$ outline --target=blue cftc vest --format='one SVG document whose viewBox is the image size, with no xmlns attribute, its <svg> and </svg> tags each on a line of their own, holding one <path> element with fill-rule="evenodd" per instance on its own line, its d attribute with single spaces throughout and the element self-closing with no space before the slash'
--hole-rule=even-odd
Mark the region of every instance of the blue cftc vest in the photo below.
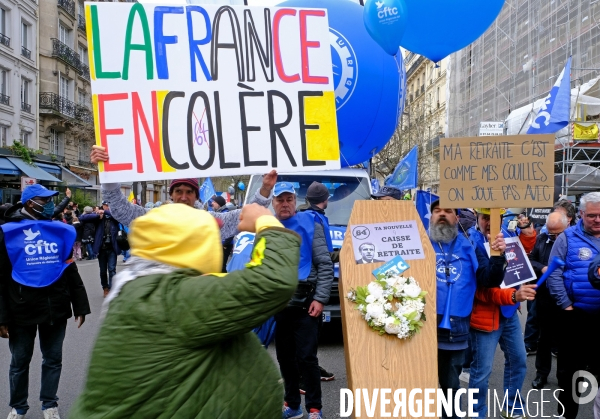
<svg viewBox="0 0 600 419">
<path fill-rule="evenodd" d="M 58 280 L 69 264 L 68 260 L 75 242 L 76 232 L 73 227 L 64 223 L 39 220 L 25 220 L 18 222 L 10 222 L 2 225 L 7 252 L 13 268 L 12 277 L 16 282 L 26 286 L 39 288 L 49 286 Z"/>
<path fill-rule="evenodd" d="M 286 220 L 280 220 L 281 223 L 287 228 L 294 231 L 299 234 L 301 238 L 300 259 L 298 278 L 301 281 L 306 281 L 311 272 L 312 262 L 312 252 L 315 221 L 313 216 L 305 212 L 301 212 Z"/>
<path fill-rule="evenodd" d="M 244 269 L 246 264 L 251 260 L 255 234 L 248 232 L 242 232 L 237 235 L 234 244 L 231 258 L 227 266 L 227 272 L 231 272 Z"/>
<path fill-rule="evenodd" d="M 573 306 L 589 312 L 595 313 L 600 312 L 600 290 L 594 289 L 588 279 L 588 270 L 591 262 L 598 254 L 600 250 L 596 246 L 594 242 L 587 237 L 583 230 L 581 219 L 576 225 L 569 228 L 564 232 L 567 240 L 567 247 L 566 264 L 563 275 L 565 287 L 570 300 L 573 302 Z"/>
<path fill-rule="evenodd" d="M 447 255 L 449 255 L 449 267 L 450 281 L 454 281 L 452 294 L 450 316 L 466 317 L 471 314 L 477 284 L 476 277 L 476 272 L 478 267 L 478 263 L 474 248 L 469 240 L 468 240 L 460 233 L 455 240 L 454 245 L 430 241 L 436 254 L 437 314 L 443 315 L 445 310 L 448 288 L 446 274 Z M 451 255 L 448 253 L 453 246 Z"/>
<path fill-rule="evenodd" d="M 315 222 L 319 223 L 323 227 L 326 239 L 328 250 L 329 252 L 333 252 L 333 247 L 328 220 L 326 216 L 316 211 L 310 209 L 305 212 L 311 214 L 315 217 L 314 218 Z"/>
</svg>

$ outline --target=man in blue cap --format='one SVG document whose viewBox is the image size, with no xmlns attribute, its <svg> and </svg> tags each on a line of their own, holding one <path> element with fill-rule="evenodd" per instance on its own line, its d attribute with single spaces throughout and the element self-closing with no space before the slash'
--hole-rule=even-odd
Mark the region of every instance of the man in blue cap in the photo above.
<svg viewBox="0 0 600 419">
<path fill-rule="evenodd" d="M 62 367 L 62 347 L 65 336 L 67 320 L 74 314 L 80 328 L 90 310 L 86 291 L 76 266 L 72 259 L 72 250 L 76 235 L 75 228 L 64 223 L 50 221 L 54 213 L 54 203 L 51 198 L 59 193 L 49 190 L 38 184 L 33 184 L 23 191 L 20 203 L 10 208 L 5 215 L 6 223 L 1 226 L 0 237 L 0 337 L 9 339 L 9 346 L 12 356 L 9 374 L 10 392 L 9 406 L 13 407 L 7 419 L 23 419 L 28 409 L 28 391 L 29 365 L 32 357 L 36 335 L 39 331 L 40 347 L 43 359 L 40 397 L 44 419 L 59 419 L 57 393 Z"/>
<path fill-rule="evenodd" d="M 317 355 L 319 326 L 322 320 L 323 306 L 328 302 L 333 280 L 333 264 L 328 249 L 323 227 L 320 223 L 315 222 L 314 216 L 305 212 L 296 213 L 296 194 L 293 184 L 289 182 L 280 182 L 275 184 L 273 192 L 274 198 L 272 203 L 276 217 L 285 227 L 298 233 L 302 239 L 297 290 L 286 308 L 275 316 L 276 324 L 276 352 L 285 386 L 284 406 L 282 417 L 286 419 L 293 419 L 303 417 L 299 384 L 300 374 L 303 378 L 305 389 L 305 404 L 310 419 L 322 419 L 321 383 L 321 378 Z"/>
</svg>

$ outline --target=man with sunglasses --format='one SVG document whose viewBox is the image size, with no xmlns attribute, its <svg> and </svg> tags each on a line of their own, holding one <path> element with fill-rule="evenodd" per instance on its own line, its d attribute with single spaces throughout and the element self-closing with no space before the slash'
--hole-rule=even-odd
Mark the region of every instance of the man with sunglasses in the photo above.
<svg viewBox="0 0 600 419">
<path fill-rule="evenodd" d="M 5 215 L 6 221 L 0 232 L 0 337 L 9 339 L 9 346 L 12 357 L 9 371 L 10 395 L 9 404 L 12 409 L 7 419 L 23 419 L 29 407 L 28 400 L 29 366 L 33 353 L 37 332 L 43 360 L 42 364 L 40 397 L 44 419 L 59 419 L 57 394 L 62 366 L 62 349 L 68 319 L 74 315 L 79 328 L 84 323 L 86 315 L 90 313 L 89 303 L 84 285 L 72 257 L 72 249 L 77 234 L 72 226 L 59 222 L 51 222 L 55 208 L 52 199 L 59 192 L 49 190 L 38 184 L 33 184 L 23 191 L 20 203 L 10 208 Z"/>
<path fill-rule="evenodd" d="M 591 262 L 600 252 L 600 192 L 593 192 L 583 196 L 580 201 L 580 210 L 581 220 L 575 225 L 565 230 L 564 234 L 558 235 L 550 255 L 550 260 L 556 256 L 565 261 L 566 265 L 556 270 L 548 279 L 549 291 L 561 310 L 558 330 L 560 334 L 557 373 L 558 383 L 561 390 L 557 409 L 558 415 L 570 419 L 576 418 L 578 411 L 577 384 L 573 378 L 576 371 L 586 369 L 588 365 L 593 364 L 597 356 L 596 329 L 600 321 L 600 290 L 593 288 L 588 279 L 588 270 Z"/>
<path fill-rule="evenodd" d="M 545 282 L 536 291 L 536 313 L 535 320 L 539 334 L 536 344 L 537 348 L 536 357 L 536 376 L 532 383 L 533 389 L 540 389 L 544 387 L 551 370 L 553 345 L 556 340 L 556 326 L 560 312 L 551 295 Z M 538 279 L 547 271 L 551 251 L 558 236 L 562 234 L 569 225 L 567 217 L 562 212 L 552 212 L 548 217 L 546 224 L 548 232 L 538 235 L 532 251 L 529 256 L 530 261 Z"/>
</svg>

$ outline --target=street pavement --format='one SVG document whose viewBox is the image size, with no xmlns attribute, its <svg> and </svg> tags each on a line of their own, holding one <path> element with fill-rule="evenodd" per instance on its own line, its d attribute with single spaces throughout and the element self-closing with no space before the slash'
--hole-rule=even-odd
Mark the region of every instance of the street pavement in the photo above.
<svg viewBox="0 0 600 419">
<path fill-rule="evenodd" d="M 72 318 L 69 322 L 63 352 L 63 371 L 59 389 L 59 410 L 63 418 L 68 417 L 67 412 L 83 388 L 90 353 L 100 324 L 99 315 L 103 299 L 98 272 L 98 264 L 96 260 L 79 262 L 78 266 L 87 290 L 92 312 L 80 330 Z M 347 388 L 347 382 L 341 326 L 339 322 L 326 325 L 323 330 L 319 352 L 320 365 L 335 374 L 335 381 L 322 382 L 324 417 L 329 419 L 340 417 L 340 388 Z M 41 405 L 38 400 L 40 379 L 41 355 L 36 347 L 30 370 L 30 410 L 26 418 L 31 419 L 43 417 L 40 411 Z M 0 408 L 0 419 L 9 413 L 8 400 L 8 372 L 10 361 L 10 354 L 7 340 L 1 340 L 0 345 L 0 400 L 4 401 L 4 411 Z M 556 374 L 556 359 L 553 359 L 553 369 L 546 389 L 552 390 L 544 392 L 544 417 L 552 417 L 556 412 L 556 403 L 552 395 L 557 386 Z M 503 369 L 503 354 L 498 348 L 495 359 L 493 371 L 490 380 L 490 388 L 502 391 Z M 542 417 L 540 410 L 540 392 L 531 392 L 529 399 L 529 417 Z M 527 358 L 528 371 L 524 386 L 524 400 L 531 387 L 531 382 L 535 376 L 534 355 Z M 580 407 L 578 419 L 593 419 L 593 408 L 591 403 Z M 275 361 L 275 350 L 273 345 L 267 350 Z M 118 271 L 123 268 L 122 258 L 119 256 Z M 494 415 L 492 411 L 488 417 L 499 417 L 499 411 Z M 525 310 L 521 318 L 524 327 Z M 111 368 L 110 363 L 106 368 Z"/>
</svg>

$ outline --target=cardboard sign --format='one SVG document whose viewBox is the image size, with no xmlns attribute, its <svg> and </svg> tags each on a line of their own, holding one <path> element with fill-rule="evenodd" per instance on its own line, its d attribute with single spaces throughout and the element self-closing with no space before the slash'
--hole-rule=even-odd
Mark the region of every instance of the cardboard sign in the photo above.
<svg viewBox="0 0 600 419">
<path fill-rule="evenodd" d="M 507 288 L 514 287 L 523 283 L 529 282 L 537 279 L 535 272 L 518 237 L 512 237 L 508 238 L 505 238 L 506 246 L 505 254 L 507 260 L 507 264 L 503 283 L 499 286 L 502 288 Z M 489 243 L 487 241 L 484 245 L 487 251 L 489 257 L 490 253 Z"/>
<path fill-rule="evenodd" d="M 482 138 L 446 138 L 441 140 L 440 149 L 440 205 L 444 208 L 478 208 L 537 207 L 552 206 L 554 189 L 554 135 L 519 135 Z"/>
<path fill-rule="evenodd" d="M 390 261 L 397 256 L 401 256 L 406 260 L 426 258 L 423 252 L 423 246 L 419 234 L 416 221 L 402 221 L 404 222 L 355 225 L 350 225 L 349 230 L 351 233 L 355 260 L 357 264 L 366 264 Z"/>
<path fill-rule="evenodd" d="M 277 8 L 206 5 L 167 5 L 128 3 L 86 3 L 85 7 L 96 143 L 106 148 L 111 159 L 99 165 L 100 182 L 115 182 L 264 173 L 273 167 L 281 171 L 302 171 L 340 169 L 339 148 L 327 11 L 323 9 Z"/>
</svg>

